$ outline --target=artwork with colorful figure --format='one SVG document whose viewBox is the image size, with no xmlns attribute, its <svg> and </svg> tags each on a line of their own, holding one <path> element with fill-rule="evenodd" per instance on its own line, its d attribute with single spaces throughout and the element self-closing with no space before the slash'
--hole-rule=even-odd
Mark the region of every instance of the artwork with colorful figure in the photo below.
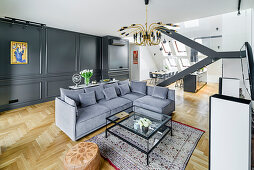
<svg viewBox="0 0 254 170">
<path fill-rule="evenodd" d="M 21 42 L 11 41 L 11 64 L 27 64 L 28 62 L 27 49 L 28 51 L 27 44 L 26 42 Z"/>
</svg>

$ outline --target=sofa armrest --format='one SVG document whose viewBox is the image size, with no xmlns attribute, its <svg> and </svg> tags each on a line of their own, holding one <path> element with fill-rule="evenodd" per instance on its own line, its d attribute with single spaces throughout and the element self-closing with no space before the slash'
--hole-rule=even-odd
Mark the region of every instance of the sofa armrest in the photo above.
<svg viewBox="0 0 254 170">
<path fill-rule="evenodd" d="M 59 98 L 55 98 L 55 121 L 57 126 L 67 135 L 74 141 L 75 141 L 76 137 L 76 107 L 70 105 L 66 103 Z"/>
<path fill-rule="evenodd" d="M 175 90 L 169 89 L 168 90 L 168 99 L 175 101 Z"/>
</svg>

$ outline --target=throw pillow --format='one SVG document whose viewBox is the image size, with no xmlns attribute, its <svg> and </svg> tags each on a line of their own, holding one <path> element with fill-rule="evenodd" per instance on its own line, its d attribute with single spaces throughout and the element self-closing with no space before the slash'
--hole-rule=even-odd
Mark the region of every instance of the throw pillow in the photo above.
<svg viewBox="0 0 254 170">
<path fill-rule="evenodd" d="M 106 84 L 105 83 L 104 88 L 114 87 L 118 96 L 119 95 L 121 94 L 118 83 L 114 82 L 116 83 Z"/>
<path fill-rule="evenodd" d="M 129 84 L 129 79 L 126 80 L 122 81 L 119 81 L 118 84 L 120 85 L 125 84 Z"/>
<path fill-rule="evenodd" d="M 154 88 L 153 86 L 147 86 L 147 95 L 148 95 L 152 96 Z"/>
<path fill-rule="evenodd" d="M 85 93 L 84 92 L 84 90 L 83 89 L 73 90 L 66 89 L 62 88 L 60 88 L 60 92 L 61 100 L 65 101 L 65 96 L 66 96 L 74 100 L 77 106 L 80 105 L 79 94 Z"/>
<path fill-rule="evenodd" d="M 131 91 L 134 92 L 146 95 L 146 82 L 135 81 L 131 81 Z"/>
<path fill-rule="evenodd" d="M 119 85 L 119 86 L 121 93 L 122 96 L 126 94 L 130 93 L 130 89 L 129 84 L 121 84 L 123 85 Z"/>
<path fill-rule="evenodd" d="M 107 87 L 109 88 L 105 88 L 103 91 L 103 92 L 105 96 L 106 100 L 110 100 L 117 97 L 117 93 L 116 92 L 115 87 Z"/>
<path fill-rule="evenodd" d="M 65 97 L 65 102 L 70 105 L 76 107 L 77 107 L 76 102 L 72 99 L 66 96 Z"/>
<path fill-rule="evenodd" d="M 168 92 L 168 88 L 155 86 L 154 89 L 152 96 L 155 97 L 163 99 L 166 99 L 167 97 Z"/>
<path fill-rule="evenodd" d="M 96 102 L 95 91 L 91 91 L 91 92 L 80 94 L 79 96 L 81 104 L 81 107 L 86 107 L 91 105 L 96 104 Z"/>
<path fill-rule="evenodd" d="M 85 88 L 85 92 L 90 92 L 95 91 L 96 99 L 99 100 L 103 99 L 104 98 L 103 89 L 103 85 L 98 85 L 100 86 L 90 87 Z"/>
</svg>

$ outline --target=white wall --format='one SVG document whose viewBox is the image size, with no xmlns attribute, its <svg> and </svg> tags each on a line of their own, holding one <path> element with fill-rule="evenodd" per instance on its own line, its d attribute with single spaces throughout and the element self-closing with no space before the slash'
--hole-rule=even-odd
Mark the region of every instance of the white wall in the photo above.
<svg viewBox="0 0 254 170">
<path fill-rule="evenodd" d="M 219 83 L 219 77 L 223 76 L 222 75 L 222 60 L 219 60 L 207 66 L 207 82 L 210 83 Z"/>
<path fill-rule="evenodd" d="M 230 13 L 223 15 L 223 20 L 222 33 L 223 37 L 222 46 L 223 51 L 239 51 L 243 44 L 247 41 L 251 43 L 251 10 L 241 11 L 241 15 L 238 16 L 236 12 Z M 241 66 L 240 59 L 223 59 L 223 77 L 237 78 L 241 79 Z"/>
<path fill-rule="evenodd" d="M 131 76 L 130 77 L 131 80 L 138 80 L 140 81 L 149 79 L 149 72 L 153 72 L 157 70 L 158 70 L 158 68 L 155 61 L 154 62 L 153 53 L 151 53 L 149 49 L 151 47 L 147 46 L 137 46 L 133 44 L 131 44 L 130 47 L 130 70 L 131 68 L 130 72 Z M 136 51 L 134 50 L 138 50 L 138 64 L 133 64 L 133 51 Z"/>
<path fill-rule="evenodd" d="M 140 60 L 140 51 L 139 46 L 133 45 L 135 44 L 130 44 L 130 60 L 129 58 L 130 64 L 130 79 L 132 80 L 136 80 L 137 82 L 140 78 L 140 64 L 139 66 Z M 137 51 L 136 50 L 138 51 L 138 64 L 133 64 L 133 51 Z"/>
<path fill-rule="evenodd" d="M 241 15 L 237 16 L 236 12 L 232 13 L 225 14 L 223 17 L 223 28 L 222 26 L 223 40 L 222 45 L 223 51 L 239 51 L 245 42 L 249 42 L 252 46 L 253 48 L 253 35 L 254 31 L 253 22 L 253 9 L 249 9 L 244 11 L 243 12 L 242 10 Z M 243 94 L 244 94 L 246 98 L 248 95 L 246 90 L 244 90 L 249 87 L 248 82 L 245 83 L 247 87 L 245 89 L 244 85 L 242 78 L 242 71 L 241 60 L 239 59 L 223 59 L 223 77 L 230 78 L 237 78 L 241 80 L 240 82 L 240 86 L 243 90 Z"/>
<path fill-rule="evenodd" d="M 148 46 L 141 46 L 140 49 L 140 81 L 149 79 L 149 72 L 152 72 L 158 70 L 158 69 L 152 56 L 153 55 L 149 50 L 150 47 Z"/>
</svg>

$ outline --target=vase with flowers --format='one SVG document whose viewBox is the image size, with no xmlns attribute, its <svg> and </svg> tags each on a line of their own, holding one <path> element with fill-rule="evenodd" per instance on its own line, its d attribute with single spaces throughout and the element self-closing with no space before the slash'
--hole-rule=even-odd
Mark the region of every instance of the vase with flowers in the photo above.
<svg viewBox="0 0 254 170">
<path fill-rule="evenodd" d="M 93 70 L 91 69 L 92 70 L 86 69 L 84 71 L 83 69 L 80 73 L 80 74 L 84 79 L 84 83 L 87 85 L 89 85 L 90 81 L 90 77 L 91 78 L 93 74 Z"/>
<path fill-rule="evenodd" d="M 142 128 L 142 132 L 146 134 L 148 131 L 149 127 L 152 123 L 149 119 L 145 118 L 141 118 L 138 122 L 138 125 L 139 123 L 141 130 Z"/>
</svg>

